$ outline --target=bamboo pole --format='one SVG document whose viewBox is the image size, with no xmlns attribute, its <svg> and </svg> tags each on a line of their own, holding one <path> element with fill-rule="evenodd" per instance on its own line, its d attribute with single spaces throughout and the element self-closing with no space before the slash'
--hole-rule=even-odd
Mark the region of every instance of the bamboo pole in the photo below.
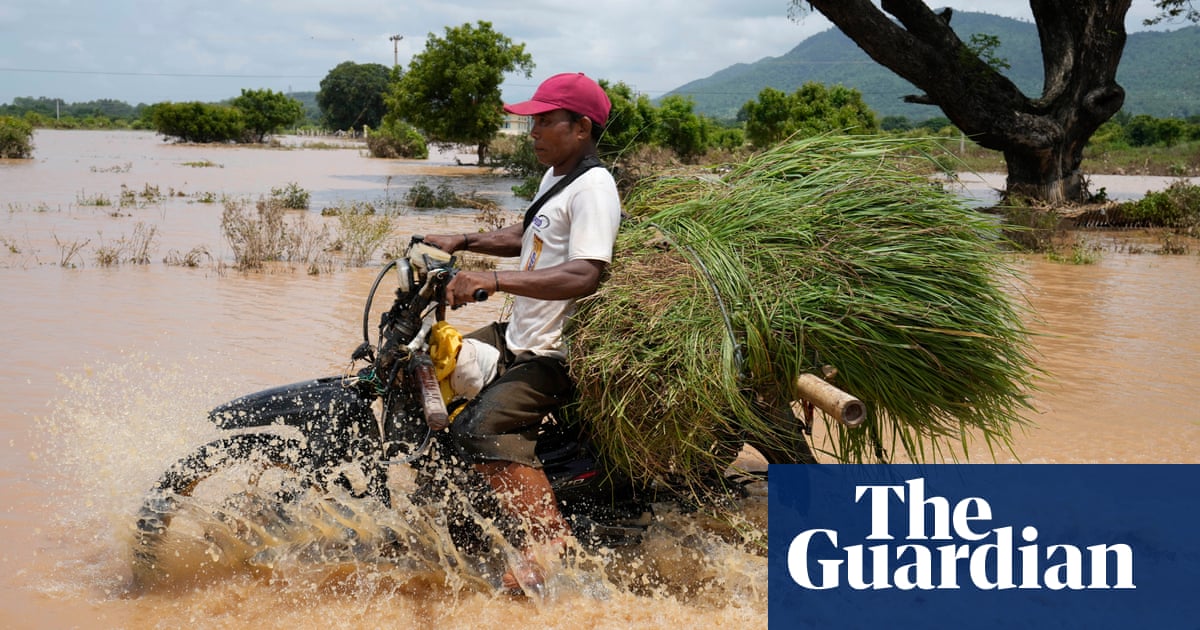
<svg viewBox="0 0 1200 630">
<path fill-rule="evenodd" d="M 796 392 L 802 399 L 814 405 L 828 415 L 850 428 L 858 427 L 865 419 L 866 415 L 865 405 L 860 400 L 848 393 L 841 390 L 815 374 L 805 373 L 796 378 Z"/>
</svg>

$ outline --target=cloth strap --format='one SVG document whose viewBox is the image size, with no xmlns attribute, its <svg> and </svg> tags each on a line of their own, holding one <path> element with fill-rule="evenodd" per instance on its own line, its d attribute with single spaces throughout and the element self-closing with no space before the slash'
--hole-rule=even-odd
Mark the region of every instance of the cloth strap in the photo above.
<svg viewBox="0 0 1200 630">
<path fill-rule="evenodd" d="M 542 195 L 538 197 L 526 211 L 523 223 L 523 232 L 528 229 L 530 225 L 543 205 L 590 169 L 604 166 L 595 154 L 589 154 L 582 159 L 570 172 L 556 183 Z"/>
</svg>

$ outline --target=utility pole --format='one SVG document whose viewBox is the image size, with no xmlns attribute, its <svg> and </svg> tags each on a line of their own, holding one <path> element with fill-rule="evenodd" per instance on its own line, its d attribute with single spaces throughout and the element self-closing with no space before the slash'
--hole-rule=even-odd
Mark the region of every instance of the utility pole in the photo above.
<svg viewBox="0 0 1200 630">
<path fill-rule="evenodd" d="M 393 42 L 394 52 L 394 67 L 398 65 L 398 42 L 403 39 L 403 36 L 397 34 L 389 37 L 389 40 Z"/>
</svg>

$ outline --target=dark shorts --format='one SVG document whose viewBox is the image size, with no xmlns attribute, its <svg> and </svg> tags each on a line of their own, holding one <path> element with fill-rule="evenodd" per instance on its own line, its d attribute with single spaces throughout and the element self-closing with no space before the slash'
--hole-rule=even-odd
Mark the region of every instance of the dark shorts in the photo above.
<svg viewBox="0 0 1200 630">
<path fill-rule="evenodd" d="M 450 428 L 464 458 L 476 463 L 490 461 L 509 461 L 540 468 L 541 464 L 536 455 L 535 449 L 542 419 L 570 399 L 573 389 L 566 363 L 558 359 L 531 355 L 513 356 L 504 343 L 506 324 L 495 323 L 470 333 L 467 337 L 480 340 L 497 347 L 501 353 L 497 378 L 490 384 L 456 416 Z"/>
</svg>

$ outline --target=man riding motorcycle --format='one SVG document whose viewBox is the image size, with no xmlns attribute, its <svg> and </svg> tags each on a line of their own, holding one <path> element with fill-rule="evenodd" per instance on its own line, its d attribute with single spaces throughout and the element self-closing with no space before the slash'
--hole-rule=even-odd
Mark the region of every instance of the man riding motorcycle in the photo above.
<svg viewBox="0 0 1200 630">
<path fill-rule="evenodd" d="M 506 587 L 540 592 L 546 575 L 536 559 L 535 543 L 562 552 L 571 534 L 534 450 L 541 418 L 570 398 L 573 386 L 567 370 L 562 324 L 574 309 L 575 301 L 594 292 L 610 259 L 622 211 L 614 179 L 596 158 L 596 142 L 612 108 L 606 93 L 596 82 L 582 74 L 558 74 L 541 83 L 530 101 L 504 106 L 507 112 L 533 117 L 531 135 L 538 160 L 548 168 L 523 224 L 482 233 L 426 236 L 424 242 L 450 252 L 465 251 L 501 256 L 521 256 L 518 270 L 458 273 L 447 287 L 447 299 L 453 307 L 475 300 L 480 289 L 487 294 L 503 291 L 515 296 L 510 321 L 494 324 L 470 334 L 468 338 L 485 341 L 500 352 L 495 379 L 457 415 L 450 428 L 462 453 L 487 480 L 508 511 L 527 520 L 531 541 L 526 543 L 522 560 L 511 565 L 503 580 Z"/>
</svg>

